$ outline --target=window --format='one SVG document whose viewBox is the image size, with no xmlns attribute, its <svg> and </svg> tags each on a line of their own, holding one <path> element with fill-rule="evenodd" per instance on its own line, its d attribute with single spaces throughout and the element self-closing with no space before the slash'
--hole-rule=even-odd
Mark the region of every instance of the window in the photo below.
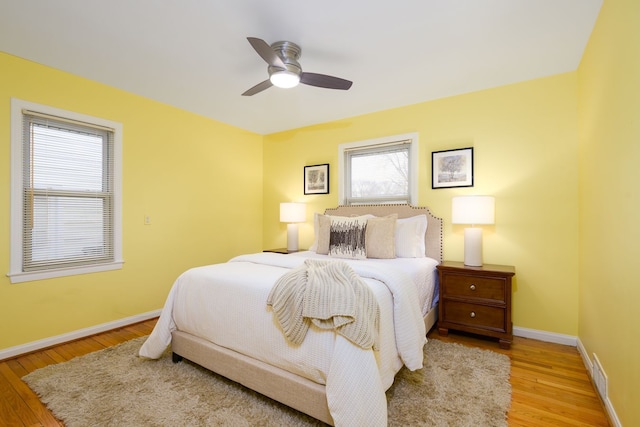
<svg viewBox="0 0 640 427">
<path fill-rule="evenodd" d="M 407 203 L 416 204 L 417 200 L 417 151 L 418 145 L 417 134 L 406 134 L 372 140 L 362 141 L 339 145 L 339 168 L 341 176 L 339 182 L 339 200 L 341 204 Z"/>
<path fill-rule="evenodd" d="M 9 275 L 13 283 L 121 268 L 121 124 L 18 100 L 12 98 L 11 169 L 11 263 Z"/>
</svg>

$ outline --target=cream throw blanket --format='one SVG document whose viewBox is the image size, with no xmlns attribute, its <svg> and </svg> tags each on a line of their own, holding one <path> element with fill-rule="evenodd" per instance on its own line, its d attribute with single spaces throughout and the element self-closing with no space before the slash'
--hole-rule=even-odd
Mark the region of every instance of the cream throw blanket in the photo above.
<svg viewBox="0 0 640 427">
<path fill-rule="evenodd" d="M 275 283 L 268 297 L 267 304 L 272 306 L 276 317 L 287 339 L 294 344 L 302 344 L 311 323 L 322 329 L 332 329 L 353 343 L 364 349 L 377 349 L 378 340 L 379 308 L 373 292 L 346 262 L 308 259 L 301 266 L 285 274 Z"/>
</svg>

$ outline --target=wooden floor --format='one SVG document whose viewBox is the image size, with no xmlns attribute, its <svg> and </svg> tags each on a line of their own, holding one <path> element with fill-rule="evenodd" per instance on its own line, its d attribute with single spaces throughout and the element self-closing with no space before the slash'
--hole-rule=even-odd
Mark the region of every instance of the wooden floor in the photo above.
<svg viewBox="0 0 640 427">
<path fill-rule="evenodd" d="M 597 396 L 576 348 L 516 337 L 511 349 L 502 351 L 494 341 L 451 332 L 448 337 L 440 337 L 435 329 L 428 334 L 430 338 L 493 350 L 508 355 L 511 359 L 512 404 L 508 416 L 508 426 L 610 426 L 601 402 Z M 0 362 L 0 426 L 64 426 L 47 409 L 38 398 L 20 378 L 33 370 L 54 363 L 58 363 L 132 339 L 149 334 L 155 324 L 155 319 Z"/>
<path fill-rule="evenodd" d="M 450 331 L 448 337 L 440 337 L 437 328 L 433 328 L 427 337 L 448 342 L 454 342 L 507 354 L 511 360 L 511 374 L 512 396 L 511 407 L 508 414 L 508 426 L 542 427 L 547 426 L 610 426 L 604 407 L 594 388 L 580 355 L 575 347 L 516 337 L 509 350 L 500 349 L 496 341 L 456 332 Z"/>
</svg>

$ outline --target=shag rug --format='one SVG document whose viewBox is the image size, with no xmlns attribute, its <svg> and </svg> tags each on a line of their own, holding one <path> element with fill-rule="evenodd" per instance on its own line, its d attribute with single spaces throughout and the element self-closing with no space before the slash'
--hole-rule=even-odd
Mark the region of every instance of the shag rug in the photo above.
<svg viewBox="0 0 640 427">
<path fill-rule="evenodd" d="M 51 365 L 28 374 L 23 379 L 39 396 L 56 417 L 63 421 L 67 427 L 82 426 L 317 426 L 324 424 L 187 361 L 174 364 L 169 352 L 155 362 L 137 357 L 137 351 L 147 337 L 143 337 L 59 364 Z M 506 426 L 506 415 L 510 405 L 511 389 L 509 382 L 510 362 L 507 356 L 498 353 L 430 339 L 425 347 L 425 367 L 413 373 L 404 368 L 399 372 L 393 386 L 387 391 L 389 426 Z"/>
</svg>

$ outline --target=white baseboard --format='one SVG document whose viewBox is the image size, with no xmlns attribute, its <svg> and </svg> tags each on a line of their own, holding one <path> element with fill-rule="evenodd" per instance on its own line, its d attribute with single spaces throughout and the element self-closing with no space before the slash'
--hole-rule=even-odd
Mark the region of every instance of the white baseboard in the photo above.
<svg viewBox="0 0 640 427">
<path fill-rule="evenodd" d="M 581 357 L 590 377 L 593 382 L 593 363 L 588 354 L 586 349 L 578 337 L 577 344 L 577 349 Z M 622 425 L 613 406 L 613 405 L 608 396 L 603 401 L 605 408 L 614 427 L 622 427 Z"/>
<path fill-rule="evenodd" d="M 531 329 L 519 327 L 513 327 L 513 334 L 516 336 L 533 339 L 576 347 L 577 345 L 577 337 L 573 336 L 538 330 Z"/>
<path fill-rule="evenodd" d="M 590 376 L 592 376 L 593 370 L 593 364 L 586 351 L 580 339 L 578 337 L 577 344 L 577 349 Z"/>
<path fill-rule="evenodd" d="M 1 350 L 0 351 L 0 361 L 17 356 L 67 342 L 115 329 L 157 317 L 160 315 L 161 309 L 129 317 L 83 329 L 78 330 L 68 333 L 48 338 Z"/>
</svg>

